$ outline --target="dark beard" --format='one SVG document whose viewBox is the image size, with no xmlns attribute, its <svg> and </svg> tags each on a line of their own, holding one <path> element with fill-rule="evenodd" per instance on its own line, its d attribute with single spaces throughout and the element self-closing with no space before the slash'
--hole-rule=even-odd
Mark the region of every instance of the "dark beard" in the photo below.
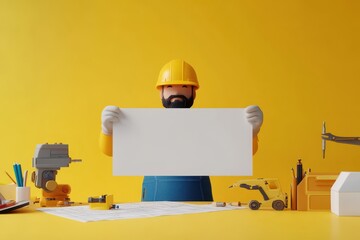
<svg viewBox="0 0 360 240">
<path fill-rule="evenodd" d="M 163 96 L 162 99 L 162 103 L 165 108 L 191 108 L 193 104 L 194 101 L 193 97 L 187 98 L 183 95 L 170 95 L 166 100 Z M 182 100 L 176 100 L 172 102 L 170 101 L 175 98 L 179 98 Z"/>
</svg>

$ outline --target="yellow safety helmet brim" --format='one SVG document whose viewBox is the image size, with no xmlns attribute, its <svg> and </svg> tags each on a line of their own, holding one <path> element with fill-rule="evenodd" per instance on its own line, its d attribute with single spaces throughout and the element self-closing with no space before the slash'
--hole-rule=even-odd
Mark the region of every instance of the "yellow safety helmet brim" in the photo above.
<svg viewBox="0 0 360 240">
<path fill-rule="evenodd" d="M 182 60 L 173 60 L 164 65 L 159 74 L 159 77 L 156 86 L 158 89 L 163 86 L 172 85 L 187 85 L 194 86 L 197 90 L 199 87 L 199 85 L 195 71 L 191 65 Z"/>
<path fill-rule="evenodd" d="M 158 88 L 163 87 L 161 86 L 174 85 L 187 85 L 194 86 L 197 90 L 199 87 L 199 85 L 193 82 L 189 81 L 171 81 L 171 83 L 169 82 L 163 83 L 159 83 L 155 86 Z"/>
</svg>

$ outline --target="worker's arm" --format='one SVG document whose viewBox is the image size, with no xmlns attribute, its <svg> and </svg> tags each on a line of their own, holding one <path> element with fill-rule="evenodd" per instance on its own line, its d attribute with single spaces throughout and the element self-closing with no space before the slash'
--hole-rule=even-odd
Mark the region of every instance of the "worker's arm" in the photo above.
<svg viewBox="0 0 360 240">
<path fill-rule="evenodd" d="M 102 130 L 100 134 L 99 144 L 100 146 L 101 151 L 105 154 L 109 156 L 112 156 L 112 139 L 113 127 L 113 123 L 119 121 L 120 117 L 120 111 L 119 107 L 115 106 L 107 106 L 103 109 L 101 118 L 102 124 Z"/>
<path fill-rule="evenodd" d="M 100 133 L 99 144 L 100 148 L 103 153 L 109 156 L 112 156 L 113 151 L 112 150 L 112 135 L 107 135 L 102 132 Z"/>
<path fill-rule="evenodd" d="M 249 106 L 245 108 L 245 116 L 248 122 L 252 125 L 253 131 L 253 155 L 257 152 L 258 148 L 258 134 L 260 131 L 263 121 L 263 114 L 261 110 L 258 106 L 254 105 L 253 106 Z"/>
<path fill-rule="evenodd" d="M 253 137 L 253 155 L 255 155 L 256 151 L 257 153 L 258 147 L 258 136 L 257 135 Z"/>
</svg>

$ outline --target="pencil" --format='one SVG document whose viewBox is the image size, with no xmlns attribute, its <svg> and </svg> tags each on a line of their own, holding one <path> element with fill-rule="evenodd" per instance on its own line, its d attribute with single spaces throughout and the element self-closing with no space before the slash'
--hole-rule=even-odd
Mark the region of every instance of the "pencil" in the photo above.
<svg viewBox="0 0 360 240">
<path fill-rule="evenodd" d="M 20 182 L 18 172 L 17 164 L 15 162 L 13 165 L 14 172 L 16 179 L 16 183 L 20 188 Z"/>
<path fill-rule="evenodd" d="M 20 185 L 18 186 L 23 187 L 23 177 L 21 164 L 17 164 L 19 177 L 20 183 Z"/>
<path fill-rule="evenodd" d="M 23 180 L 23 186 L 26 187 L 27 178 L 28 172 L 28 170 L 25 170 Z"/>
<path fill-rule="evenodd" d="M 10 178 L 13 183 L 16 184 L 16 181 L 11 177 L 9 173 L 5 171 L 6 175 Z"/>
</svg>

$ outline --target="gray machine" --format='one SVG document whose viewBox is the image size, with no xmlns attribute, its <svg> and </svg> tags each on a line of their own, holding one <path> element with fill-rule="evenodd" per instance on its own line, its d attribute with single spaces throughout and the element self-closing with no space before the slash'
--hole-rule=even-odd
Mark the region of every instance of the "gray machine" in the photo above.
<svg viewBox="0 0 360 240">
<path fill-rule="evenodd" d="M 35 186 L 44 190 L 50 192 L 55 190 L 57 186 L 56 180 L 57 170 L 60 170 L 61 167 L 69 167 L 70 162 L 80 162 L 80 159 L 70 159 L 69 154 L 68 145 L 60 143 L 58 144 L 49 144 L 38 144 L 36 147 L 35 152 L 32 163 L 32 166 L 36 168 L 36 171 L 32 174 L 32 179 L 35 184 Z"/>
</svg>

